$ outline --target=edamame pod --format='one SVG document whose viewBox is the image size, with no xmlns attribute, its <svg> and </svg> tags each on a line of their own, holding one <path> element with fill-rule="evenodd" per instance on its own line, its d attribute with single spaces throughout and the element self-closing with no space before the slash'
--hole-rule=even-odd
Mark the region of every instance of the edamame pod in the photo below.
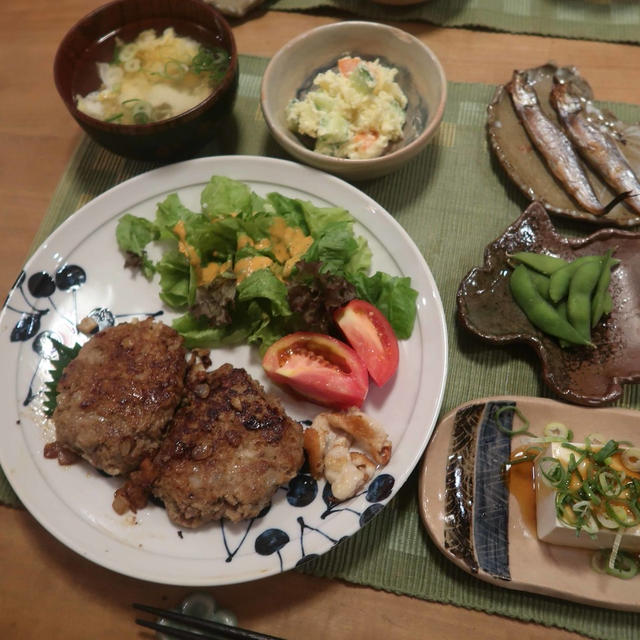
<svg viewBox="0 0 640 640">
<path fill-rule="evenodd" d="M 566 296 L 569 289 L 569 285 L 572 277 L 580 266 L 586 262 L 603 260 L 601 256 L 584 256 L 574 260 L 556 271 L 550 276 L 549 295 L 550 300 L 556 303 Z"/>
<path fill-rule="evenodd" d="M 567 313 L 567 305 L 566 300 L 562 300 L 556 307 L 557 311 L 562 318 L 568 322 Z M 559 338 L 559 343 L 562 349 L 567 348 L 572 345 L 565 340 Z"/>
<path fill-rule="evenodd" d="M 613 306 L 613 302 L 611 294 L 608 289 L 605 293 L 603 301 L 603 315 L 611 313 Z"/>
<path fill-rule="evenodd" d="M 613 265 L 612 250 L 608 250 L 603 260 L 600 273 L 591 304 L 591 328 L 595 327 L 605 312 L 605 294 L 608 293 L 608 289 L 611 278 L 611 269 Z"/>
<path fill-rule="evenodd" d="M 510 289 L 515 301 L 525 314 L 531 323 L 543 332 L 561 339 L 573 344 L 582 345 L 591 345 L 590 341 L 584 337 L 565 319 L 557 312 L 555 308 L 540 295 L 536 289 L 529 274 L 529 270 L 521 263 L 514 270 L 510 278 Z"/>
<path fill-rule="evenodd" d="M 550 277 L 529 268 L 529 275 L 532 280 L 535 287 L 542 297 L 546 299 L 546 300 L 550 300 L 549 294 L 550 284 Z"/>
<path fill-rule="evenodd" d="M 567 313 L 570 324 L 586 339 L 590 341 L 591 317 L 591 297 L 600 277 L 601 267 L 600 261 L 594 261 L 590 262 L 586 262 L 579 267 L 572 278 L 569 287 L 569 291 L 567 299 Z"/>
<path fill-rule="evenodd" d="M 567 266 L 567 262 L 561 258 L 545 254 L 541 254 L 533 252 L 516 252 L 518 253 L 508 255 L 508 257 L 521 263 L 545 275 L 550 275 L 562 267 Z"/>
</svg>

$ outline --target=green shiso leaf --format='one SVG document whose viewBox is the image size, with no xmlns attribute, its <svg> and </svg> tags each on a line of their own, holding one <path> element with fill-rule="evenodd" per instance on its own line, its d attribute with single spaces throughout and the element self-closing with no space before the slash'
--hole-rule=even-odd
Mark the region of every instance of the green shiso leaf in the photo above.
<svg viewBox="0 0 640 640">
<path fill-rule="evenodd" d="M 73 347 L 68 347 L 52 337 L 51 341 L 58 353 L 58 358 L 52 361 L 53 366 L 50 371 L 51 379 L 45 383 L 45 400 L 43 405 L 45 414 L 49 417 L 52 415 L 57 405 L 57 397 L 58 393 L 57 388 L 58 383 L 66 367 L 78 354 L 82 346 L 77 343 Z"/>
</svg>

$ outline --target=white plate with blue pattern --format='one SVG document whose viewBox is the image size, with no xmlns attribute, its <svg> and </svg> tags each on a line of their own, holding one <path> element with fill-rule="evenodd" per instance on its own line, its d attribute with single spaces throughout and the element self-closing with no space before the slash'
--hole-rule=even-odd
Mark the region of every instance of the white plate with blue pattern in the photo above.
<svg viewBox="0 0 640 640">
<path fill-rule="evenodd" d="M 167 166 L 126 181 L 88 203 L 61 225 L 29 260 L 8 297 L 0 317 L 0 356 L 8 374 L 1 394 L 5 410 L 0 439 L 0 464 L 25 507 L 59 540 L 88 559 L 123 574 L 160 583 L 187 585 L 220 585 L 252 580 L 282 572 L 329 550 L 343 538 L 354 533 L 380 511 L 406 481 L 428 443 L 441 407 L 447 371 L 447 335 L 442 305 L 434 279 L 420 251 L 393 217 L 368 196 L 337 178 L 291 162 L 260 157 L 236 156 L 198 159 Z M 303 473 L 276 493 L 269 508 L 259 517 L 236 524 L 224 522 L 184 531 L 170 523 L 162 508 L 151 504 L 134 515 L 118 516 L 111 507 L 113 493 L 122 481 L 104 476 L 84 462 L 66 467 L 43 457 L 43 446 L 54 439 L 54 427 L 42 416 L 42 392 L 55 353 L 49 338 L 52 334 L 69 346 L 87 339 L 76 331 L 77 321 L 91 313 L 105 323 L 160 313 L 158 319 L 170 324 L 175 314 L 160 302 L 158 284 L 126 270 L 115 240 L 116 221 L 125 213 L 154 218 L 156 203 L 176 191 L 185 205 L 197 210 L 201 191 L 212 175 L 223 175 L 246 182 L 259 196 L 274 191 L 325 206 L 345 206 L 357 220 L 356 231 L 367 239 L 373 254 L 373 269 L 411 277 L 413 287 L 419 292 L 417 321 L 412 336 L 400 344 L 400 365 L 396 377 L 382 389 L 372 385 L 363 409 L 384 424 L 395 447 L 390 462 L 358 496 L 337 505 L 328 500 L 325 485 Z M 213 350 L 214 367 L 226 362 L 245 368 L 269 390 L 280 394 L 289 414 L 298 420 L 312 419 L 320 408 L 284 395 L 265 378 L 257 351 L 249 347 Z"/>
</svg>

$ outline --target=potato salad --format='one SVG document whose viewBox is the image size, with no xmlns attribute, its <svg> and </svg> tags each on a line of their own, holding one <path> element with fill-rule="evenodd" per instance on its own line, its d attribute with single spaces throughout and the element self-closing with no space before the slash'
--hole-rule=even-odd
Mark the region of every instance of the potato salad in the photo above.
<svg viewBox="0 0 640 640">
<path fill-rule="evenodd" d="M 398 70 L 381 65 L 378 61 L 366 61 L 356 57 L 343 57 L 338 61 L 336 70 L 330 70 L 316 75 L 311 89 L 304 98 L 291 100 L 285 110 L 288 127 L 299 134 L 315 139 L 314 150 L 325 155 L 342 158 L 361 159 L 373 158 L 383 155 L 389 143 L 403 138 L 403 128 L 406 118 L 407 97 L 395 80 Z"/>
</svg>

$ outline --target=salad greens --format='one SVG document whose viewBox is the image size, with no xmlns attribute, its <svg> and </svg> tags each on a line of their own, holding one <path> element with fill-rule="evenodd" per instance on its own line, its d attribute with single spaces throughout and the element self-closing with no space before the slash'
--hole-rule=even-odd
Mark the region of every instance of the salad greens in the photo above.
<svg viewBox="0 0 640 640">
<path fill-rule="evenodd" d="M 317 207 L 310 203 L 272 192 L 263 198 L 253 193 L 245 183 L 214 175 L 201 193 L 201 212 L 193 212 L 183 205 L 176 193 L 158 204 L 154 221 L 127 214 L 120 219 L 116 232 L 117 244 L 127 255 L 126 266 L 136 266 L 149 281 L 158 273 L 161 299 L 171 308 L 186 311 L 172 326 L 184 336 L 187 347 L 233 345 L 247 342 L 258 344 L 262 350 L 284 335 L 299 330 L 314 330 L 296 310 L 318 302 L 316 292 L 321 289 L 332 303 L 325 306 L 328 313 L 355 297 L 366 300 L 379 308 L 388 319 L 399 339 L 411 336 L 415 319 L 417 294 L 407 277 L 396 277 L 380 272 L 368 276 L 372 255 L 365 239 L 354 234 L 354 218 L 345 209 L 338 207 Z M 147 254 L 147 245 L 157 241 L 167 250 L 156 263 Z M 320 288 L 316 287 L 319 277 L 324 279 Z"/>
</svg>

